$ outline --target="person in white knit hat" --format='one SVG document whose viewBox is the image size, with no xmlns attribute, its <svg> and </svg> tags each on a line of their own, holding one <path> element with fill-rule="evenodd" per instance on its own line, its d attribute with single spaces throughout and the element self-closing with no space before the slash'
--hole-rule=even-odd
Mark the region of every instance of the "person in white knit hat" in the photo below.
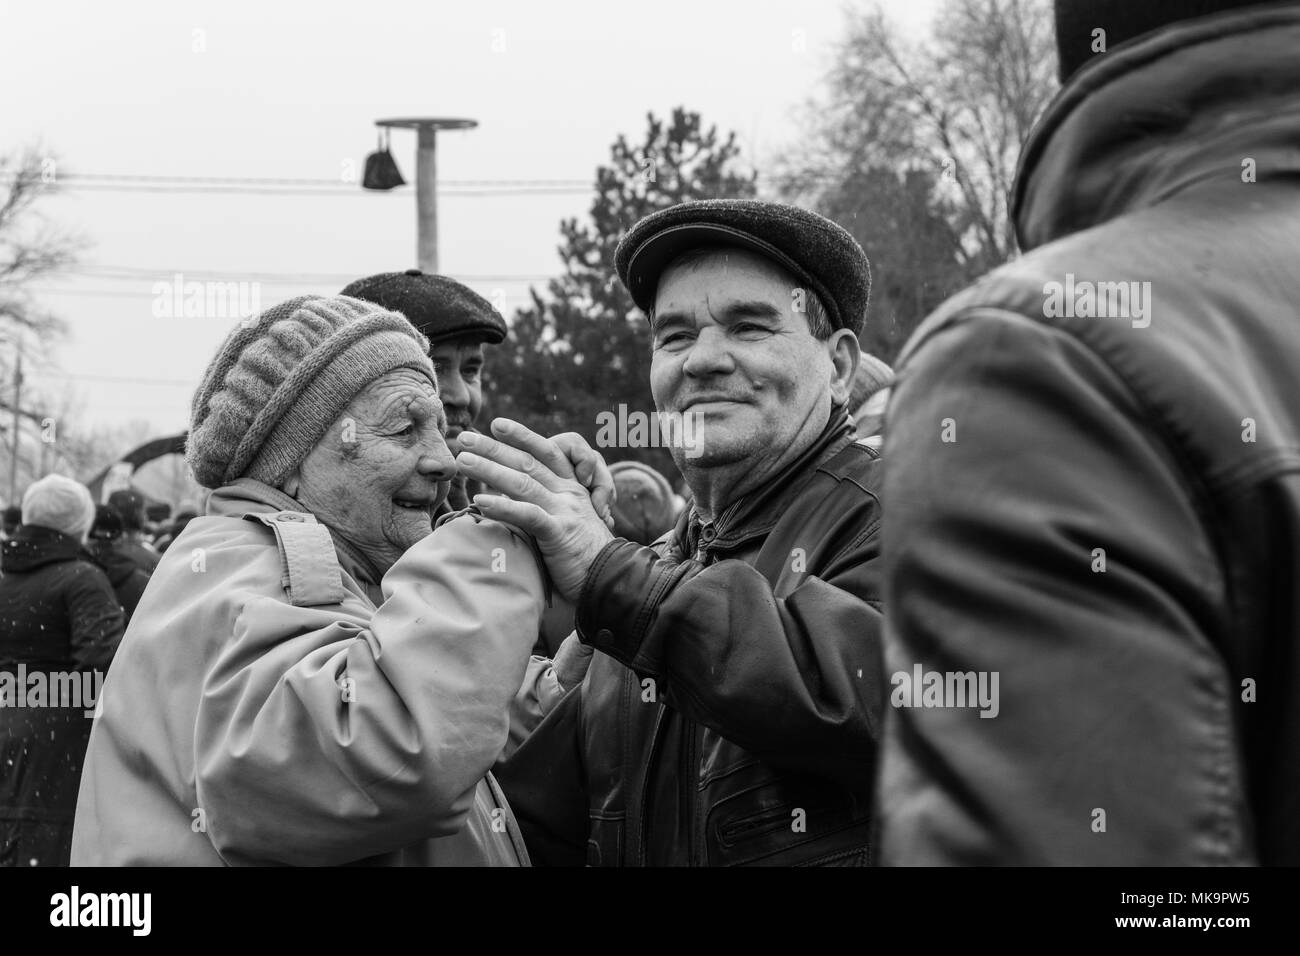
<svg viewBox="0 0 1300 956">
<path fill-rule="evenodd" d="M 79 779 L 90 727 L 85 708 L 95 706 L 92 699 L 71 699 L 69 688 L 97 687 L 95 672 L 106 671 L 123 630 L 122 612 L 108 578 L 82 548 L 95 511 L 87 488 L 70 478 L 52 474 L 30 485 L 22 499 L 22 523 L 14 536 L 3 544 L 3 573 L 0 588 L 0 865 L 68 865 Z"/>
<path fill-rule="evenodd" d="M 519 865 L 529 860 L 512 813 L 489 771 L 507 745 L 515 699 L 529 668 L 545 664 L 546 692 L 558 699 L 559 679 L 548 663 L 529 659 L 550 586 L 531 537 L 473 513 L 453 516 L 431 533 L 431 513 L 442 501 L 457 468 L 445 441 L 447 422 L 424 338 L 402 315 L 351 297 L 304 296 L 282 303 L 231 333 L 214 358 L 194 398 L 186 456 L 199 483 L 212 490 L 204 516 L 194 519 L 165 552 L 133 617 L 107 685 L 88 752 L 77 810 L 72 863 L 78 864 Z M 591 485 L 613 485 L 595 453 L 577 464 Z"/>
</svg>

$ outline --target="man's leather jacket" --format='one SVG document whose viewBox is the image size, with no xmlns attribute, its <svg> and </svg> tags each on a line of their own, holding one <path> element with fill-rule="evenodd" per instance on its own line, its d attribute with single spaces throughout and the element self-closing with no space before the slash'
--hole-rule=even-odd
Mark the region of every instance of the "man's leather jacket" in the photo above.
<svg viewBox="0 0 1300 956">
<path fill-rule="evenodd" d="M 523 829 L 534 863 L 612 865 L 867 864 L 872 860 L 870 797 L 881 695 L 880 655 L 878 455 L 854 438 L 841 408 L 835 408 L 829 426 L 804 456 L 766 486 L 727 507 L 710 526 L 690 514 L 652 548 L 617 539 L 603 550 L 588 573 L 577 611 L 578 635 L 599 649 L 581 686 L 567 695 L 498 773 Z"/>
</svg>

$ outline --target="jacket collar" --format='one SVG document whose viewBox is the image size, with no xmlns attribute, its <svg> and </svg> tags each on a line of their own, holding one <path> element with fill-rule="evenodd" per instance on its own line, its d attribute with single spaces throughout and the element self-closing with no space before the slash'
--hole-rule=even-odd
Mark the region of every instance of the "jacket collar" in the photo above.
<svg viewBox="0 0 1300 956">
<path fill-rule="evenodd" d="M 1300 87 L 1300 6 L 1256 7 L 1188 21 L 1101 56 L 1074 76 L 1049 107 L 1024 148 L 1013 196 L 1013 212 L 1021 248 L 1026 250 L 1211 183 L 1253 189 L 1243 181 L 1243 160 L 1253 158 L 1257 182 L 1295 177 L 1300 170 L 1300 153 L 1295 146 L 1300 129 L 1295 97 Z"/>
<path fill-rule="evenodd" d="M 5 571 L 28 572 L 49 564 L 79 560 L 89 560 L 90 556 L 76 539 L 53 529 L 34 525 L 21 525 L 14 537 L 3 543 L 3 566 Z"/>
<path fill-rule="evenodd" d="M 693 505 L 679 520 L 671 538 L 671 547 L 679 556 L 694 554 L 701 540 L 712 550 L 726 550 L 737 546 L 752 538 L 769 533 L 805 482 L 810 479 L 818 466 L 848 445 L 853 439 L 853 426 L 845 406 L 835 405 L 822 432 L 803 454 L 763 485 L 724 508 L 709 526 L 702 522 Z"/>
<path fill-rule="evenodd" d="M 252 513 L 264 513 L 272 511 L 291 511 L 310 514 L 300 502 L 278 489 L 250 478 L 241 478 L 212 492 L 208 500 L 207 514 L 216 516 L 239 517 Z M 334 529 L 329 528 L 341 569 L 364 586 L 376 586 L 382 581 L 382 575 L 365 555 L 344 539 Z"/>
</svg>

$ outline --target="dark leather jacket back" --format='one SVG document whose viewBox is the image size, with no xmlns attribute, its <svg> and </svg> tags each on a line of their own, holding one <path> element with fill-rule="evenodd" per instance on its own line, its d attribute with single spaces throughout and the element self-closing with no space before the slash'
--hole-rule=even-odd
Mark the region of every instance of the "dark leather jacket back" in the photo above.
<svg viewBox="0 0 1300 956">
<path fill-rule="evenodd" d="M 792 467 L 762 490 L 728 507 L 710 527 L 688 515 L 650 550 L 624 541 L 608 546 L 591 570 L 578 610 L 579 633 L 606 653 L 595 655 L 582 688 L 571 692 L 498 774 L 520 821 L 535 863 L 613 865 L 867 864 L 871 859 L 869 799 L 880 692 L 876 556 L 881 507 L 875 493 L 879 459 L 839 421 Z"/>
<path fill-rule="evenodd" d="M 1017 225 L 1027 254 L 947 303 L 924 323 L 903 353 L 887 431 L 887 668 L 999 673 L 1003 698 L 996 720 L 968 710 L 887 707 L 879 789 L 883 862 L 908 864 L 1225 865 L 1300 863 L 1300 264 L 1300 8 L 1279 3 L 1188 21 L 1106 54 L 1070 80 L 1026 148 L 1016 192 Z M 957 439 L 945 445 L 938 424 L 950 415 Z"/>
</svg>

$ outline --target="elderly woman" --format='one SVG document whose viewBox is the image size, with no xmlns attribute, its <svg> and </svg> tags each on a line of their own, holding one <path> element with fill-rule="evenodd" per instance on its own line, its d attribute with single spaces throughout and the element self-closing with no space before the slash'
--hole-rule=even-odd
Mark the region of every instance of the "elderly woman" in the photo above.
<svg viewBox="0 0 1300 956">
<path fill-rule="evenodd" d="M 210 366 L 194 399 L 187 457 L 198 483 L 213 490 L 204 516 L 194 519 L 162 557 L 121 645 L 91 737 L 77 808 L 73 864 L 343 864 L 517 865 L 528 861 L 517 826 L 489 771 L 507 743 L 510 707 L 523 682 L 545 602 L 545 577 L 532 540 L 503 524 L 472 515 L 456 516 L 431 533 L 430 512 L 440 503 L 457 468 L 444 440 L 446 421 L 424 338 L 401 315 L 350 297 L 305 297 L 287 301 L 230 334 Z"/>
<path fill-rule="evenodd" d="M 0 580 L 0 866 L 68 865 L 78 785 L 100 674 L 107 669 L 123 630 L 122 612 L 108 579 L 83 548 L 95 511 L 88 489 L 71 479 L 53 474 L 32 484 L 22 499 L 22 524 L 3 546 L 3 576 Z"/>
</svg>

